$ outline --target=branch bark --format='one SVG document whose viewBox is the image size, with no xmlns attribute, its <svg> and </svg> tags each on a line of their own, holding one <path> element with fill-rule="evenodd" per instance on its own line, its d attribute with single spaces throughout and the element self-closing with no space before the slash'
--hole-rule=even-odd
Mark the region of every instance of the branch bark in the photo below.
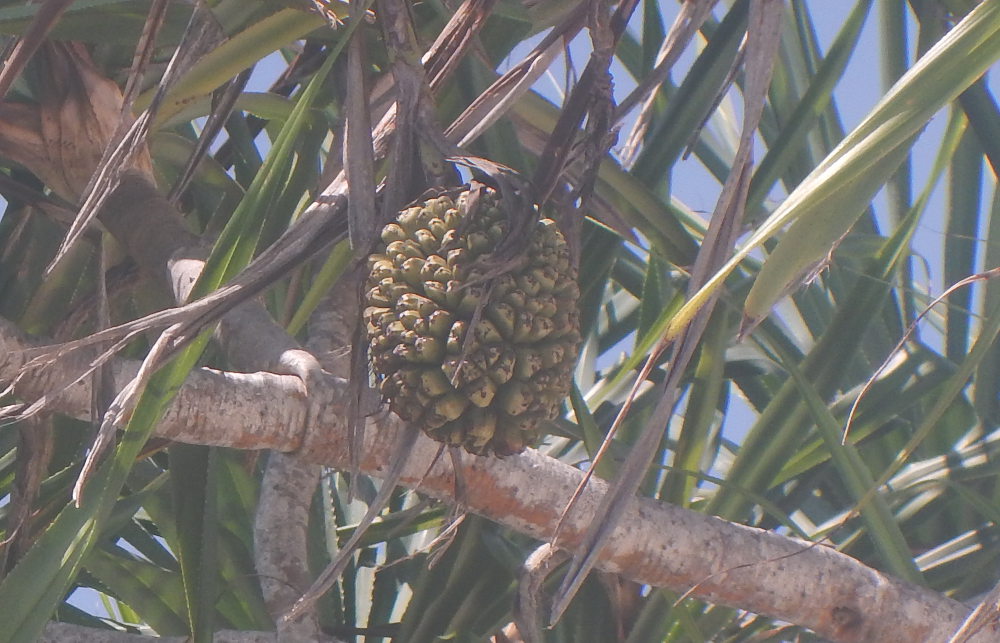
<svg viewBox="0 0 1000 643">
<path fill-rule="evenodd" d="M 138 634 L 92 628 L 66 623 L 53 622 L 48 625 L 38 643 L 146 643 L 152 641 L 159 643 L 185 643 L 192 640 L 188 637 L 154 637 Z M 213 639 L 214 643 L 275 643 L 278 639 L 274 632 L 223 630 L 214 633 Z"/>
<path fill-rule="evenodd" d="M 946 640 L 960 627 L 970 610 L 965 606 L 933 592 L 880 573 L 837 551 L 643 498 L 633 498 L 597 566 L 640 583 L 691 593 L 710 602 L 733 606 L 805 626 L 836 642 Z M 348 468 L 346 418 L 347 382 L 328 374 L 311 388 L 308 395 L 319 412 L 303 435 L 303 423 L 309 403 L 297 377 L 261 373 L 237 374 L 201 369 L 194 372 L 157 429 L 157 435 L 189 443 L 297 451 L 304 460 L 336 468 Z M 550 537 L 562 509 L 583 474 L 579 470 L 531 449 L 520 455 L 501 459 L 465 456 L 462 462 L 466 506 L 473 512 L 542 541 Z M 441 458 L 424 478 L 439 445 L 421 435 L 410 457 L 400 483 L 443 501 L 454 502 L 454 477 L 451 463 Z M 387 414 L 368 423 L 361 463 L 361 472 L 378 477 L 384 472 L 399 431 L 410 430 L 397 417 Z M 607 485 L 602 480 L 590 483 L 565 525 L 561 540 L 569 550 L 577 545 Z M 19 370 L 17 351 L 29 345 L 10 323 L 0 323 L 0 381 L 9 381 Z M 70 390 L 56 402 L 59 411 L 86 418 L 89 396 L 86 383 Z M 138 364 L 118 359 L 113 370 L 119 386 Z M 47 384 L 24 379 L 15 392 L 26 395 Z M 996 641 L 995 630 L 971 640 Z"/>
</svg>

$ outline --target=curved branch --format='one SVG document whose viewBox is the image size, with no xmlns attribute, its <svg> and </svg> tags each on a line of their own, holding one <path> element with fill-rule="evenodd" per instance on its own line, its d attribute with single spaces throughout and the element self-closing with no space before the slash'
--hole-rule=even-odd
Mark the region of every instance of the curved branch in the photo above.
<svg viewBox="0 0 1000 643">
<path fill-rule="evenodd" d="M 241 433 L 240 424 L 262 426 L 259 421 L 290 427 L 293 435 L 304 430 L 312 410 L 305 403 L 305 392 L 321 371 L 318 362 L 277 324 L 259 301 L 248 301 L 227 312 L 221 321 L 216 334 L 234 368 L 270 371 L 294 376 L 224 374 L 206 370 L 198 371 L 191 383 L 204 394 L 211 392 L 216 404 L 208 406 L 203 421 L 220 440 L 230 437 L 230 432 Z M 270 456 L 254 523 L 255 564 L 260 575 L 262 592 L 272 618 L 284 613 L 311 583 L 307 554 L 307 533 L 309 505 L 320 474 L 320 467 L 283 453 L 289 449 L 270 443 L 265 448 L 279 450 Z M 200 240 L 184 228 L 171 204 L 147 181 L 133 173 L 126 173 L 100 213 L 101 220 L 148 272 L 159 273 L 170 286 L 177 302 L 186 301 L 205 264 Z M 240 396 L 228 397 L 218 385 L 230 375 L 242 380 L 262 376 L 265 381 L 255 380 L 248 389 L 274 384 L 291 394 L 283 398 L 292 405 L 253 405 Z M 308 615 L 293 622 L 278 622 L 280 636 L 288 640 L 315 640 L 320 635 L 315 615 Z M 179 398 L 168 413 L 185 406 L 186 399 Z M 256 411 L 263 412 L 266 416 L 246 417 Z M 116 389 L 125 384 L 118 381 L 116 372 Z M 244 433 L 245 439 L 260 437 Z"/>
<path fill-rule="evenodd" d="M 929 590 L 889 577 L 837 551 L 643 498 L 633 498 L 597 566 L 643 584 L 671 588 L 716 603 L 730 605 L 802 625 L 834 641 L 886 641 L 945 640 L 960 627 L 970 609 Z M 158 435 L 182 442 L 223 445 L 244 449 L 267 448 L 296 452 L 305 460 L 336 468 L 348 468 L 346 418 L 347 382 L 326 374 L 310 391 L 311 402 L 323 411 L 312 420 L 303 440 L 300 426 L 308 405 L 299 378 L 262 373 L 235 374 L 202 369 L 193 373 L 156 431 Z M 579 470 L 531 449 L 522 454 L 502 459 L 466 456 L 462 460 L 466 507 L 473 512 L 542 541 L 550 536 L 564 505 L 583 474 Z M 425 477 L 439 444 L 421 435 L 403 473 L 402 484 L 445 501 L 454 501 L 454 475 L 450 464 L 441 458 Z M 385 471 L 398 431 L 409 430 L 396 416 L 386 415 L 368 423 L 360 470 L 377 477 Z M 607 485 L 595 480 L 587 489 L 564 527 L 561 544 L 567 548 L 575 547 Z M 27 345 L 10 324 L 0 326 L 0 381 L 10 381 L 20 366 L 10 351 Z M 58 401 L 56 409 L 85 417 L 87 405 L 72 401 L 90 399 L 82 383 Z M 121 359 L 113 370 L 122 378 L 136 366 Z M 231 417 L 230 401 L 243 409 L 239 417 Z M 24 378 L 17 390 L 31 390 L 30 378 Z M 991 641 L 991 636 L 983 635 L 977 641 Z"/>
</svg>

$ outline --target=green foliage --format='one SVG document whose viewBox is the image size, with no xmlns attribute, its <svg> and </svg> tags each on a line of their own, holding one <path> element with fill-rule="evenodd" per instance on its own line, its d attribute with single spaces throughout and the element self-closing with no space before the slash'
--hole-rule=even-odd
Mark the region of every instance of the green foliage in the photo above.
<svg viewBox="0 0 1000 643">
<path fill-rule="evenodd" d="M 594 167 L 594 197 L 572 245 L 578 251 L 582 345 L 573 387 L 541 452 L 587 469 L 653 346 L 680 330 L 710 294 L 721 294 L 642 490 L 646 496 L 734 521 L 826 542 L 873 567 L 963 600 L 992 587 L 996 577 L 1000 436 L 1000 283 L 985 283 L 952 293 L 894 350 L 911 322 L 944 287 L 1000 261 L 1000 196 L 996 181 L 1000 112 L 984 73 L 1000 58 L 1000 3 L 956 2 L 856 2 L 825 47 L 816 31 L 821 0 L 789 1 L 747 200 L 748 235 L 733 258 L 694 299 L 685 301 L 690 269 L 709 223 L 687 200 L 725 179 L 738 138 L 740 76 L 719 102 L 746 28 L 749 0 L 721 3 L 652 101 L 634 164 L 612 149 Z M 84 423 L 57 416 L 50 424 L 53 452 L 30 501 L 31 521 L 15 524 L 14 506 L 28 453 L 21 423 L 0 426 L 0 541 L 26 529 L 27 543 L 0 571 L 0 641 L 35 640 L 48 620 L 209 639 L 215 629 L 271 630 L 254 563 L 252 533 L 263 467 L 245 453 L 184 444 L 150 455 L 142 450 L 173 394 L 199 363 L 225 368 L 205 333 L 151 380 L 121 440 L 76 507 L 68 499 L 86 446 Z M 248 65 L 294 71 L 275 91 L 246 90 L 177 202 L 189 228 L 214 246 L 194 297 L 218 290 L 292 225 L 340 165 L 346 89 L 342 50 L 353 37 L 365 37 L 373 123 L 384 113 L 393 64 L 377 22 L 349 21 L 346 3 L 327 3 L 344 25 L 301 9 L 313 3 L 220 0 L 206 3 L 226 39 L 192 66 L 167 95 L 150 136 L 150 152 L 163 191 L 179 176 L 224 85 Z M 319 604 L 320 623 L 336 636 L 399 641 L 480 641 L 514 622 L 519 568 L 538 543 L 479 517 L 466 517 L 444 544 L 433 541 L 451 518 L 447 508 L 398 489 L 334 589 Z M 97 235 L 88 235 L 50 275 L 45 274 L 73 211 L 19 165 L 0 158 L 0 315 L 27 333 L 66 340 L 93 331 L 100 248 Z M 775 621 L 595 574 L 545 641 L 745 640 L 772 631 Z M 445 126 L 537 42 L 535 35 L 562 24 L 577 3 L 500 0 L 479 41 L 433 97 Z M 77 0 L 50 34 L 84 41 L 109 79 L 124 79 L 150 1 Z M 469 149 L 530 177 L 561 111 L 563 95 L 544 77 Z M 269 310 L 293 335 L 306 339 L 311 315 L 352 262 L 343 242 L 298 265 L 263 295 Z M 355 480 L 359 497 L 349 500 L 345 473 L 330 472 L 317 495 L 310 524 L 313 562 L 317 573 L 361 518 L 376 483 Z M 612 67 L 619 100 L 652 72 L 676 4 L 645 0 L 622 40 Z M 117 257 L 109 278 L 112 321 L 123 322 L 167 305 L 128 259 Z M 857 63 L 865 36 L 876 32 L 883 61 L 883 98 L 857 123 L 845 123 L 839 107 L 870 62 Z M 655 403 L 656 387 L 642 386 L 596 475 L 610 480 Z M 190 3 L 170 3 L 153 62 L 165 64 L 190 19 Z M 430 44 L 452 12 L 436 0 L 413 5 L 418 41 Z M 23 34 L 39 3 L 0 2 L 0 34 Z M 591 46 L 584 30 L 567 50 L 581 69 Z M 126 351 L 142 358 L 156 337 L 133 340 Z M 17 81 L 5 100 L 30 100 L 28 84 Z M 376 167 L 379 181 L 398 171 L 391 158 Z M 710 178 L 693 191 L 684 184 L 693 171 Z M 937 11 L 953 11 L 949 29 L 941 32 Z M 827 264 L 814 280 L 801 278 L 817 261 Z M 135 105 L 141 111 L 154 95 L 147 86 Z M 648 379 L 662 382 L 665 364 L 659 363 Z M 862 389 L 846 440 L 844 426 Z M 556 63 L 553 78 L 574 78 Z"/>
</svg>

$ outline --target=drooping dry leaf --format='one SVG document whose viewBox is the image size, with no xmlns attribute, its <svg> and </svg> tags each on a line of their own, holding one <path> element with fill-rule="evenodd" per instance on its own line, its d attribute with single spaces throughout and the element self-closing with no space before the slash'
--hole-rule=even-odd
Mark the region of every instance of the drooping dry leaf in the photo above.
<svg viewBox="0 0 1000 643">
<path fill-rule="evenodd" d="M 77 202 L 87 186 L 118 126 L 122 107 L 122 94 L 116 84 L 102 75 L 92 61 L 85 47 L 79 43 L 46 42 L 40 49 L 36 60 L 40 77 L 38 103 L 0 102 L 0 154 L 28 168 L 59 196 L 70 202 Z M 134 158 L 134 166 L 152 177 L 152 167 L 148 153 L 142 149 Z"/>
</svg>

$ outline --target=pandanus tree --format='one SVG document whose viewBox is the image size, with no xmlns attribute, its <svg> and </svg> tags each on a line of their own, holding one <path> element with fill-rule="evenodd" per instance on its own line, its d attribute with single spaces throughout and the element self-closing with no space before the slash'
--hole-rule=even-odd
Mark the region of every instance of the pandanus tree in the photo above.
<svg viewBox="0 0 1000 643">
<path fill-rule="evenodd" d="M 154 636 L 204 640 L 586 641 L 781 640 L 817 637 L 839 641 L 996 640 L 1000 371 L 996 176 L 1000 115 L 987 79 L 1000 54 L 1000 3 L 989 0 L 862 0 L 849 4 L 790 0 L 455 0 L 338 2 L 47 0 L 0 3 L 0 31 L 6 40 L 0 86 L 0 375 L 4 390 L 0 452 L 0 641 L 137 641 Z M 863 55 L 862 73 L 880 76 L 881 94 L 854 123 L 837 110 Z M 712 193 L 712 212 L 691 205 L 693 193 Z M 865 29 L 878 45 L 860 47 Z"/>
</svg>

